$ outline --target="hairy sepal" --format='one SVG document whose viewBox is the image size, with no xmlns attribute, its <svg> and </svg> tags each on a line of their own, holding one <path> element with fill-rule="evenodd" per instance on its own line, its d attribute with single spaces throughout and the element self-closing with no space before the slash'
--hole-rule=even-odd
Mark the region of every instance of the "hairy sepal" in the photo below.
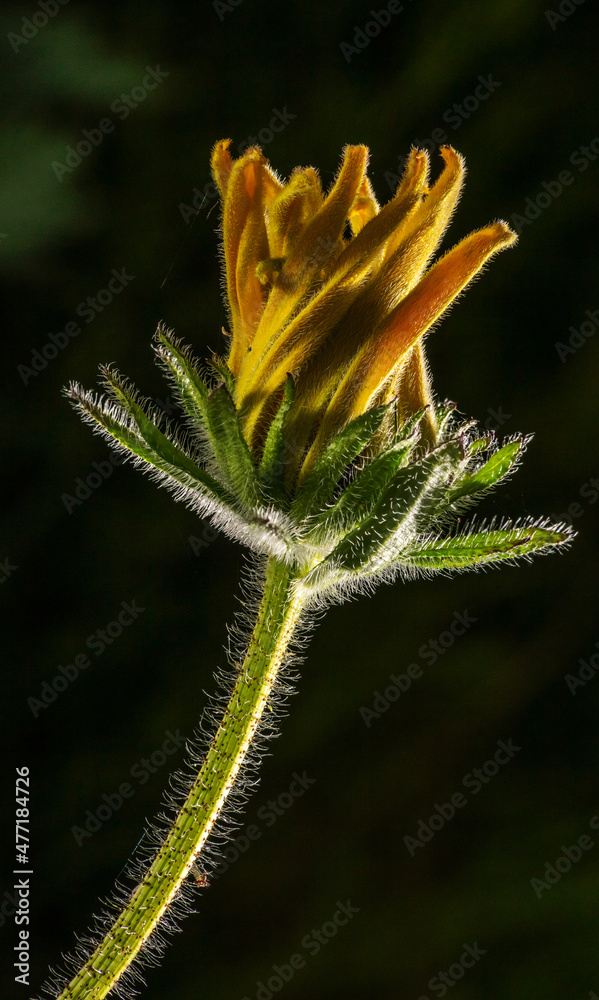
<svg viewBox="0 0 599 1000">
<path fill-rule="evenodd" d="M 417 435 L 414 431 L 411 440 L 401 441 L 371 461 L 339 495 L 333 505 L 312 518 L 308 519 L 308 530 L 302 536 L 308 545 L 320 545 L 333 536 L 342 537 L 355 528 L 371 515 L 382 493 L 401 467 L 407 463 L 418 439 Z"/>
<path fill-rule="evenodd" d="M 235 497 L 237 511 L 243 519 L 241 530 L 236 530 L 234 537 L 256 551 L 289 560 L 296 534 L 289 519 L 275 502 L 281 498 L 262 481 L 261 471 L 257 470 L 242 433 L 233 399 L 235 384 L 234 376 L 218 358 L 212 358 L 211 366 L 222 381 L 214 389 L 207 386 L 189 350 L 185 348 L 161 324 L 156 333 L 158 343 L 156 350 L 174 383 L 181 403 L 188 416 L 194 436 L 208 443 L 211 462 L 215 475 Z"/>
<path fill-rule="evenodd" d="M 335 489 L 344 473 L 356 457 L 361 453 L 377 430 L 390 406 L 384 405 L 368 411 L 355 419 L 329 442 L 300 486 L 291 509 L 291 516 L 299 522 L 311 514 L 318 514 L 332 499 Z"/>
<path fill-rule="evenodd" d="M 217 378 L 225 384 L 232 397 L 235 398 L 236 384 L 235 376 L 228 366 L 225 360 L 213 355 L 208 363 L 210 368 L 214 371 Z M 227 333 L 223 329 L 223 333 Z"/>
<path fill-rule="evenodd" d="M 487 491 L 516 470 L 520 459 L 532 436 L 523 437 L 518 436 L 497 450 L 482 464 L 473 470 L 468 470 L 471 460 L 470 456 L 476 455 L 478 451 L 484 449 L 488 439 L 478 439 L 473 442 L 468 449 L 469 455 L 464 471 L 457 478 L 453 488 L 449 491 L 448 498 L 449 504 L 476 493 Z"/>
<path fill-rule="evenodd" d="M 447 400 L 442 403 L 435 404 L 434 410 L 436 429 L 436 439 L 438 444 L 445 443 L 453 437 L 454 437 L 457 429 L 463 432 L 469 427 L 474 425 L 474 421 L 460 423 L 457 414 L 457 408 L 454 402 Z"/>
<path fill-rule="evenodd" d="M 165 329 L 159 326 L 157 351 L 174 381 L 192 430 L 187 437 L 160 427 L 165 417 L 142 398 L 114 371 L 102 369 L 112 400 L 106 403 L 72 385 L 69 394 L 86 419 L 123 451 L 203 516 L 209 515 L 217 528 L 261 554 L 272 555 L 303 570 L 302 586 L 315 597 L 359 589 L 363 580 L 390 579 L 399 572 L 410 575 L 473 568 L 480 564 L 512 559 L 563 544 L 571 536 L 545 524 L 518 526 L 446 538 L 448 518 L 514 471 L 530 437 L 516 437 L 497 449 L 493 434 L 476 437 L 474 421 L 459 423 L 452 402 L 434 406 L 438 445 L 424 454 L 420 431 L 426 406 L 391 434 L 386 449 L 373 455 L 375 435 L 396 401 L 371 409 L 354 420 L 327 445 L 291 502 L 285 477 L 288 416 L 294 403 L 293 380 L 287 379 L 283 398 L 269 428 L 259 463 L 255 461 L 244 438 L 231 390 L 234 386 L 233 375 L 211 389 L 189 354 Z"/>
<path fill-rule="evenodd" d="M 422 459 L 400 469 L 379 497 L 370 515 L 344 537 L 321 563 L 308 573 L 303 582 L 308 589 L 325 590 L 333 586 L 345 586 L 358 579 L 372 576 L 393 567 L 403 549 L 416 537 L 433 523 L 438 512 L 442 508 L 459 462 L 463 455 L 463 441 L 455 439 L 429 453 Z"/>
<path fill-rule="evenodd" d="M 570 543 L 575 535 L 571 528 L 563 524 L 552 525 L 546 520 L 509 523 L 496 527 L 492 524 L 487 529 L 467 530 L 447 538 L 423 537 L 405 548 L 401 555 L 401 563 L 406 569 L 429 573 L 470 570 L 496 562 L 515 561 L 521 558 L 529 558 L 534 554 L 542 554 Z"/>
<path fill-rule="evenodd" d="M 224 382 L 209 394 L 207 415 L 211 438 L 214 444 L 216 459 L 227 483 L 241 502 L 244 508 L 251 511 L 261 504 L 263 499 L 259 487 L 256 468 L 239 424 L 238 414 L 231 396 Z"/>
<path fill-rule="evenodd" d="M 226 534 L 257 552 L 291 561 L 295 535 L 290 521 L 282 512 L 266 504 L 259 504 L 251 510 L 243 510 L 237 498 L 181 450 L 179 443 L 168 438 L 160 431 L 130 392 L 114 374 L 105 370 L 104 372 L 115 402 L 105 402 L 74 384 L 67 391 L 68 396 L 87 422 L 114 446 L 173 492 L 177 500 L 184 502 L 202 516 L 210 516 L 215 526 Z"/>
<path fill-rule="evenodd" d="M 292 376 L 288 375 L 285 384 L 283 398 L 267 433 L 259 468 L 258 475 L 262 491 L 276 502 L 286 506 L 287 497 L 284 474 L 287 455 L 287 444 L 285 432 L 287 418 L 294 401 L 294 384 Z"/>
<path fill-rule="evenodd" d="M 176 394 L 180 401 L 183 409 L 196 429 L 200 426 L 204 428 L 206 436 L 208 437 L 208 398 L 210 389 L 205 382 L 195 360 L 192 356 L 190 350 L 182 345 L 164 326 L 159 325 L 155 337 L 156 341 L 155 350 L 175 388 Z M 213 455 L 214 446 L 211 441 Z"/>
<path fill-rule="evenodd" d="M 68 395 L 87 421 L 103 432 L 109 440 L 153 470 L 163 474 L 177 484 L 194 491 L 213 508 L 222 507 L 224 511 L 235 513 L 235 499 L 219 483 L 182 451 L 178 444 L 165 436 L 151 420 L 139 404 L 111 372 L 104 370 L 115 403 L 104 403 L 74 384 L 68 389 Z"/>
</svg>

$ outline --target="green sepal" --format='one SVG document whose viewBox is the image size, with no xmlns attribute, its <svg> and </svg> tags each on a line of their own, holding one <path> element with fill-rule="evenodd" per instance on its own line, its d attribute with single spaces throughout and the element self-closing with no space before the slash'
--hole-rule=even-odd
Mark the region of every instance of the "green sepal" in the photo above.
<svg viewBox="0 0 599 1000">
<path fill-rule="evenodd" d="M 574 534 L 571 529 L 560 525 L 533 524 L 507 528 L 490 529 L 461 534 L 445 539 L 423 539 L 416 545 L 406 548 L 401 554 L 400 562 L 407 567 L 428 572 L 437 572 L 475 568 L 476 566 L 493 562 L 518 559 L 571 541 Z"/>
<path fill-rule="evenodd" d="M 463 479 L 459 479 L 459 484 L 448 493 L 448 500 L 450 504 L 463 497 L 490 488 L 509 473 L 526 446 L 528 439 L 524 438 L 518 438 L 504 446 L 493 454 L 487 462 L 470 475 L 466 475 Z"/>
<path fill-rule="evenodd" d="M 263 501 L 258 485 L 256 469 L 246 441 L 241 431 L 237 410 L 226 385 L 223 383 L 209 393 L 207 419 L 209 434 L 214 447 L 216 460 L 227 484 L 246 507 L 252 509 L 260 505 Z"/>
<path fill-rule="evenodd" d="M 451 467 L 456 465 L 463 453 L 461 442 L 454 440 L 442 446 L 418 461 L 402 468 L 388 485 L 369 516 L 343 538 L 317 568 L 316 577 L 327 570 L 353 572 L 364 569 L 371 560 L 377 559 L 383 565 L 392 562 L 404 531 L 408 531 L 412 534 L 419 529 L 415 521 L 426 522 L 444 502 L 448 481 L 451 477 Z"/>
<path fill-rule="evenodd" d="M 275 416 L 270 425 L 266 438 L 258 473 L 261 486 L 264 492 L 276 502 L 284 503 L 286 494 L 284 483 L 284 471 L 287 445 L 285 437 L 285 425 L 288 414 L 293 403 L 295 394 L 293 378 L 289 373 L 285 383 L 283 398 Z"/>
<path fill-rule="evenodd" d="M 156 353 L 168 370 L 175 384 L 182 405 L 186 413 L 196 424 L 205 425 L 207 421 L 209 388 L 205 383 L 189 354 L 188 349 L 184 348 L 170 336 L 170 332 L 160 325 L 155 335 L 158 342 Z"/>
<path fill-rule="evenodd" d="M 233 376 L 210 391 L 191 360 L 169 336 L 163 327 L 159 327 L 156 336 L 159 343 L 158 353 L 173 375 L 183 405 L 190 418 L 203 429 L 210 444 L 225 485 L 230 488 L 245 506 L 249 508 L 259 505 L 261 500 L 256 478 L 256 470 L 246 442 L 241 432 L 237 412 L 227 382 L 234 386 Z M 221 366 L 217 359 L 213 359 L 212 367 L 222 374 Z"/>
<path fill-rule="evenodd" d="M 226 387 L 234 400 L 235 396 L 236 383 L 234 374 L 227 365 L 226 361 L 214 354 L 211 358 L 209 364 Z"/>
<path fill-rule="evenodd" d="M 388 404 L 368 411 L 353 420 L 338 434 L 329 443 L 318 458 L 299 489 L 291 510 L 292 517 L 301 520 L 311 514 L 319 513 L 332 498 L 335 488 L 348 466 L 365 447 L 378 428 L 389 408 Z"/>
<path fill-rule="evenodd" d="M 110 391 L 117 401 L 133 418 L 139 430 L 141 437 L 152 453 L 167 463 L 178 468 L 197 478 L 197 473 L 204 472 L 156 426 L 133 396 L 126 388 L 123 382 L 109 370 L 105 368 L 100 368 Z"/>
<path fill-rule="evenodd" d="M 222 508 L 233 510 L 234 498 L 211 476 L 197 465 L 153 425 L 140 406 L 136 403 L 112 374 L 104 371 L 111 392 L 121 405 L 122 409 L 101 407 L 92 401 L 91 397 L 73 385 L 67 394 L 82 412 L 97 424 L 120 445 L 152 467 L 164 473 L 187 488 L 196 490 L 199 495 Z M 136 430 L 128 427 L 128 417 L 132 417 Z"/>
<path fill-rule="evenodd" d="M 467 454 L 472 457 L 482 451 L 488 450 L 494 440 L 494 433 L 487 434 L 488 435 L 475 439 L 468 444 L 467 449 Z"/>
<path fill-rule="evenodd" d="M 455 415 L 457 411 L 456 403 L 450 401 L 445 401 L 434 406 L 434 414 L 437 427 L 437 440 L 439 444 L 445 443 L 455 432 Z"/>
<path fill-rule="evenodd" d="M 332 507 L 319 513 L 310 523 L 309 529 L 304 537 L 306 542 L 314 544 L 330 535 L 346 534 L 371 514 L 383 491 L 396 474 L 402 465 L 406 464 L 417 442 L 417 437 L 413 433 L 413 440 L 402 440 L 372 460 L 341 493 Z"/>
<path fill-rule="evenodd" d="M 391 437 L 390 444 L 382 450 L 387 450 L 387 447 L 392 447 L 412 437 L 417 429 L 424 416 L 429 408 L 428 403 L 397 427 Z M 395 400 L 389 405 L 394 406 Z"/>
</svg>

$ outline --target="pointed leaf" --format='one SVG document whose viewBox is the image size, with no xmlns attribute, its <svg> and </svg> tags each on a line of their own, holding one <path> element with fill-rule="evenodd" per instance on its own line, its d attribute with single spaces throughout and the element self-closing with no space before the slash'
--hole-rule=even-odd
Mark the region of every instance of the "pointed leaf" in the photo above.
<svg viewBox="0 0 599 1000">
<path fill-rule="evenodd" d="M 133 418 L 139 430 L 141 436 L 152 452 L 165 462 L 178 468 L 197 478 L 198 473 L 203 474 L 203 470 L 183 451 L 159 429 L 137 401 L 132 392 L 128 390 L 122 380 L 106 368 L 101 368 L 111 392 L 122 406 Z"/>
<path fill-rule="evenodd" d="M 433 572 L 469 569 L 484 564 L 521 558 L 569 543 L 575 535 L 570 528 L 562 525 L 552 525 L 542 522 L 495 529 L 481 530 L 444 539 L 424 539 L 418 544 L 403 551 L 399 562 L 412 568 Z"/>
<path fill-rule="evenodd" d="M 379 500 L 383 491 L 396 474 L 399 468 L 406 464 L 417 441 L 416 433 L 413 433 L 413 440 L 402 441 L 377 457 L 365 468 L 357 474 L 355 479 L 344 489 L 331 508 L 323 511 L 315 517 L 305 537 L 306 541 L 313 544 L 331 535 L 348 532 L 368 517 Z"/>
<path fill-rule="evenodd" d="M 256 469 L 246 441 L 241 431 L 237 410 L 226 386 L 222 384 L 211 392 L 208 398 L 208 426 L 217 461 L 227 482 L 246 507 L 254 508 L 263 502 L 258 486 Z"/>
<path fill-rule="evenodd" d="M 283 473 L 286 454 L 285 425 L 286 419 L 294 400 L 294 384 L 292 376 L 288 375 L 285 385 L 283 398 L 276 414 L 268 430 L 259 469 L 259 478 L 262 485 L 273 499 L 283 501 L 285 494 Z"/>
<path fill-rule="evenodd" d="M 230 487 L 246 507 L 255 507 L 262 502 L 257 482 L 255 466 L 240 427 L 237 411 L 227 385 L 235 385 L 232 376 L 213 390 L 209 390 L 188 356 L 170 337 L 163 327 L 158 327 L 157 338 L 159 342 L 158 353 L 173 375 L 183 404 L 192 420 L 199 422 L 208 439 L 225 484 Z M 215 358 L 213 366 L 222 375 L 220 363 Z"/>
<path fill-rule="evenodd" d="M 454 433 L 455 424 L 456 404 L 448 400 L 434 406 L 435 420 L 437 427 L 437 439 L 439 443 L 443 442 Z"/>
<path fill-rule="evenodd" d="M 88 421 L 100 427 L 109 438 L 151 467 L 168 476 L 188 489 L 192 489 L 212 504 L 234 511 L 233 499 L 218 482 L 195 463 L 153 426 L 153 430 L 148 426 L 150 422 L 137 405 L 140 412 L 139 417 L 144 427 L 144 433 L 132 413 L 133 407 L 125 409 L 114 405 L 98 405 L 90 393 L 85 393 L 74 384 L 68 392 L 70 398 Z"/>
<path fill-rule="evenodd" d="M 525 448 L 528 440 L 520 438 L 507 444 L 492 455 L 487 462 L 470 475 L 465 476 L 449 494 L 448 501 L 452 503 L 462 497 L 491 487 L 513 470 L 515 464 Z"/>
<path fill-rule="evenodd" d="M 232 374 L 226 377 L 226 381 L 212 390 L 208 389 L 190 359 L 172 339 L 163 328 L 159 327 L 157 336 L 160 346 L 157 352 L 173 374 L 184 406 L 192 419 L 200 421 L 210 442 L 212 449 L 225 483 L 232 488 L 246 506 L 255 508 L 261 501 L 254 463 L 240 428 L 238 416 L 228 385 L 235 386 Z M 215 357 L 213 366 L 225 380 L 224 367 Z"/>
<path fill-rule="evenodd" d="M 322 566 L 325 571 L 332 567 L 353 571 L 364 569 L 372 573 L 373 567 L 367 565 L 375 560 L 377 565 L 390 562 L 395 558 L 398 546 L 407 542 L 410 536 L 419 530 L 415 520 L 429 519 L 443 503 L 446 495 L 446 486 L 452 465 L 460 459 L 462 453 L 459 442 L 450 442 L 420 460 L 401 469 L 385 490 L 371 514 L 357 527 L 346 535 L 316 569 L 315 577 Z"/>
<path fill-rule="evenodd" d="M 394 444 L 405 441 L 412 436 L 417 429 L 419 425 L 429 408 L 429 404 L 426 404 L 402 424 L 397 429 L 394 438 Z"/>
<path fill-rule="evenodd" d="M 389 407 L 385 405 L 368 411 L 358 417 L 334 437 L 317 459 L 312 469 L 307 475 L 300 487 L 291 512 L 298 520 L 310 514 L 319 512 L 330 500 L 337 484 L 352 461 L 362 451 L 378 428 Z"/>
<path fill-rule="evenodd" d="M 235 377 L 225 361 L 214 354 L 209 362 L 210 366 L 224 383 L 232 397 L 235 398 L 235 392 L 236 382 Z"/>
<path fill-rule="evenodd" d="M 167 368 L 175 384 L 184 409 L 193 420 L 201 424 L 206 422 L 207 418 L 209 388 L 205 383 L 191 358 L 188 349 L 182 347 L 161 324 L 156 333 L 157 344 L 156 352 Z"/>
<path fill-rule="evenodd" d="M 469 456 L 473 456 L 482 451 L 488 450 L 494 441 L 494 433 L 492 432 L 484 437 L 477 438 L 470 443 L 467 448 L 467 452 Z"/>
<path fill-rule="evenodd" d="M 180 469 L 197 478 L 197 473 L 202 473 L 201 468 L 184 452 L 178 447 L 154 424 L 141 407 L 134 399 L 129 398 L 127 409 L 133 417 L 138 428 L 142 439 L 149 448 L 149 450 L 165 462 Z"/>
</svg>

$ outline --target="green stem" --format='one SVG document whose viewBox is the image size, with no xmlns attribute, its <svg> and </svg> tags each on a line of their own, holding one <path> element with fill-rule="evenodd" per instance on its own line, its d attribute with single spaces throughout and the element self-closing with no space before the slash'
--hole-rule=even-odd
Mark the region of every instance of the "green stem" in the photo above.
<svg viewBox="0 0 599 1000">
<path fill-rule="evenodd" d="M 230 699 L 200 771 L 164 842 L 143 880 L 137 887 L 126 906 L 89 959 L 62 993 L 60 1000 L 100 1000 L 110 991 L 135 958 L 163 917 L 215 825 L 249 750 L 299 618 L 305 599 L 295 584 L 295 572 L 272 557 L 267 564 L 263 594 L 251 640 Z"/>
</svg>

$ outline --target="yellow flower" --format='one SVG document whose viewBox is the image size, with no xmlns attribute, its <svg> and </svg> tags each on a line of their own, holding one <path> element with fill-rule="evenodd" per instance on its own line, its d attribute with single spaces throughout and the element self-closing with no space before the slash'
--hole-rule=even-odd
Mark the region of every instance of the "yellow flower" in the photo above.
<svg viewBox="0 0 599 1000">
<path fill-rule="evenodd" d="M 337 179 L 325 196 L 315 168 L 295 168 L 287 185 L 280 181 L 259 148 L 251 148 L 235 161 L 229 154 L 230 140 L 223 140 L 213 150 L 212 169 L 221 194 L 223 211 L 222 228 L 231 342 L 228 365 L 236 380 L 235 399 L 245 439 L 256 457 L 260 453 L 267 429 L 281 400 L 288 373 L 294 375 L 296 399 L 288 418 L 287 435 L 298 457 L 292 472 L 301 481 L 327 443 L 356 416 L 397 396 L 399 416 L 403 420 L 431 401 L 423 343 L 425 334 L 493 254 L 516 241 L 516 235 L 500 220 L 470 235 L 429 267 L 459 199 L 465 174 L 464 159 L 449 146 L 441 148 L 445 168 L 431 187 L 427 152 L 412 149 L 395 196 L 380 209 L 367 176 L 368 150 L 363 146 L 346 146 Z M 435 437 L 434 417 L 429 406 L 429 436 Z"/>
<path fill-rule="evenodd" d="M 413 149 L 395 196 L 380 210 L 366 175 L 367 149 L 348 145 L 337 177 L 326 197 L 313 168 L 296 169 L 284 185 L 256 147 L 232 162 L 226 140 L 213 149 L 213 170 L 222 195 L 225 272 L 230 314 L 230 351 L 226 362 L 214 357 L 205 375 L 189 349 L 160 324 L 155 345 L 186 418 L 188 431 L 164 423 L 162 414 L 113 368 L 102 369 L 109 398 L 102 399 L 72 384 L 68 394 L 87 421 L 215 525 L 259 553 L 293 566 L 303 589 L 315 598 L 346 594 L 401 573 L 457 571 L 502 559 L 514 559 L 569 542 L 571 533 L 544 521 L 485 526 L 448 534 L 450 519 L 514 471 L 530 438 L 514 435 L 501 446 L 489 434 L 477 435 L 473 423 L 456 419 L 452 404 L 436 404 L 430 394 L 422 338 L 493 253 L 515 241 L 515 236 L 501 220 L 472 234 L 435 262 L 430 264 L 460 196 L 464 175 L 464 162 L 452 148 L 443 147 L 444 171 L 429 187 L 427 153 Z"/>
</svg>

